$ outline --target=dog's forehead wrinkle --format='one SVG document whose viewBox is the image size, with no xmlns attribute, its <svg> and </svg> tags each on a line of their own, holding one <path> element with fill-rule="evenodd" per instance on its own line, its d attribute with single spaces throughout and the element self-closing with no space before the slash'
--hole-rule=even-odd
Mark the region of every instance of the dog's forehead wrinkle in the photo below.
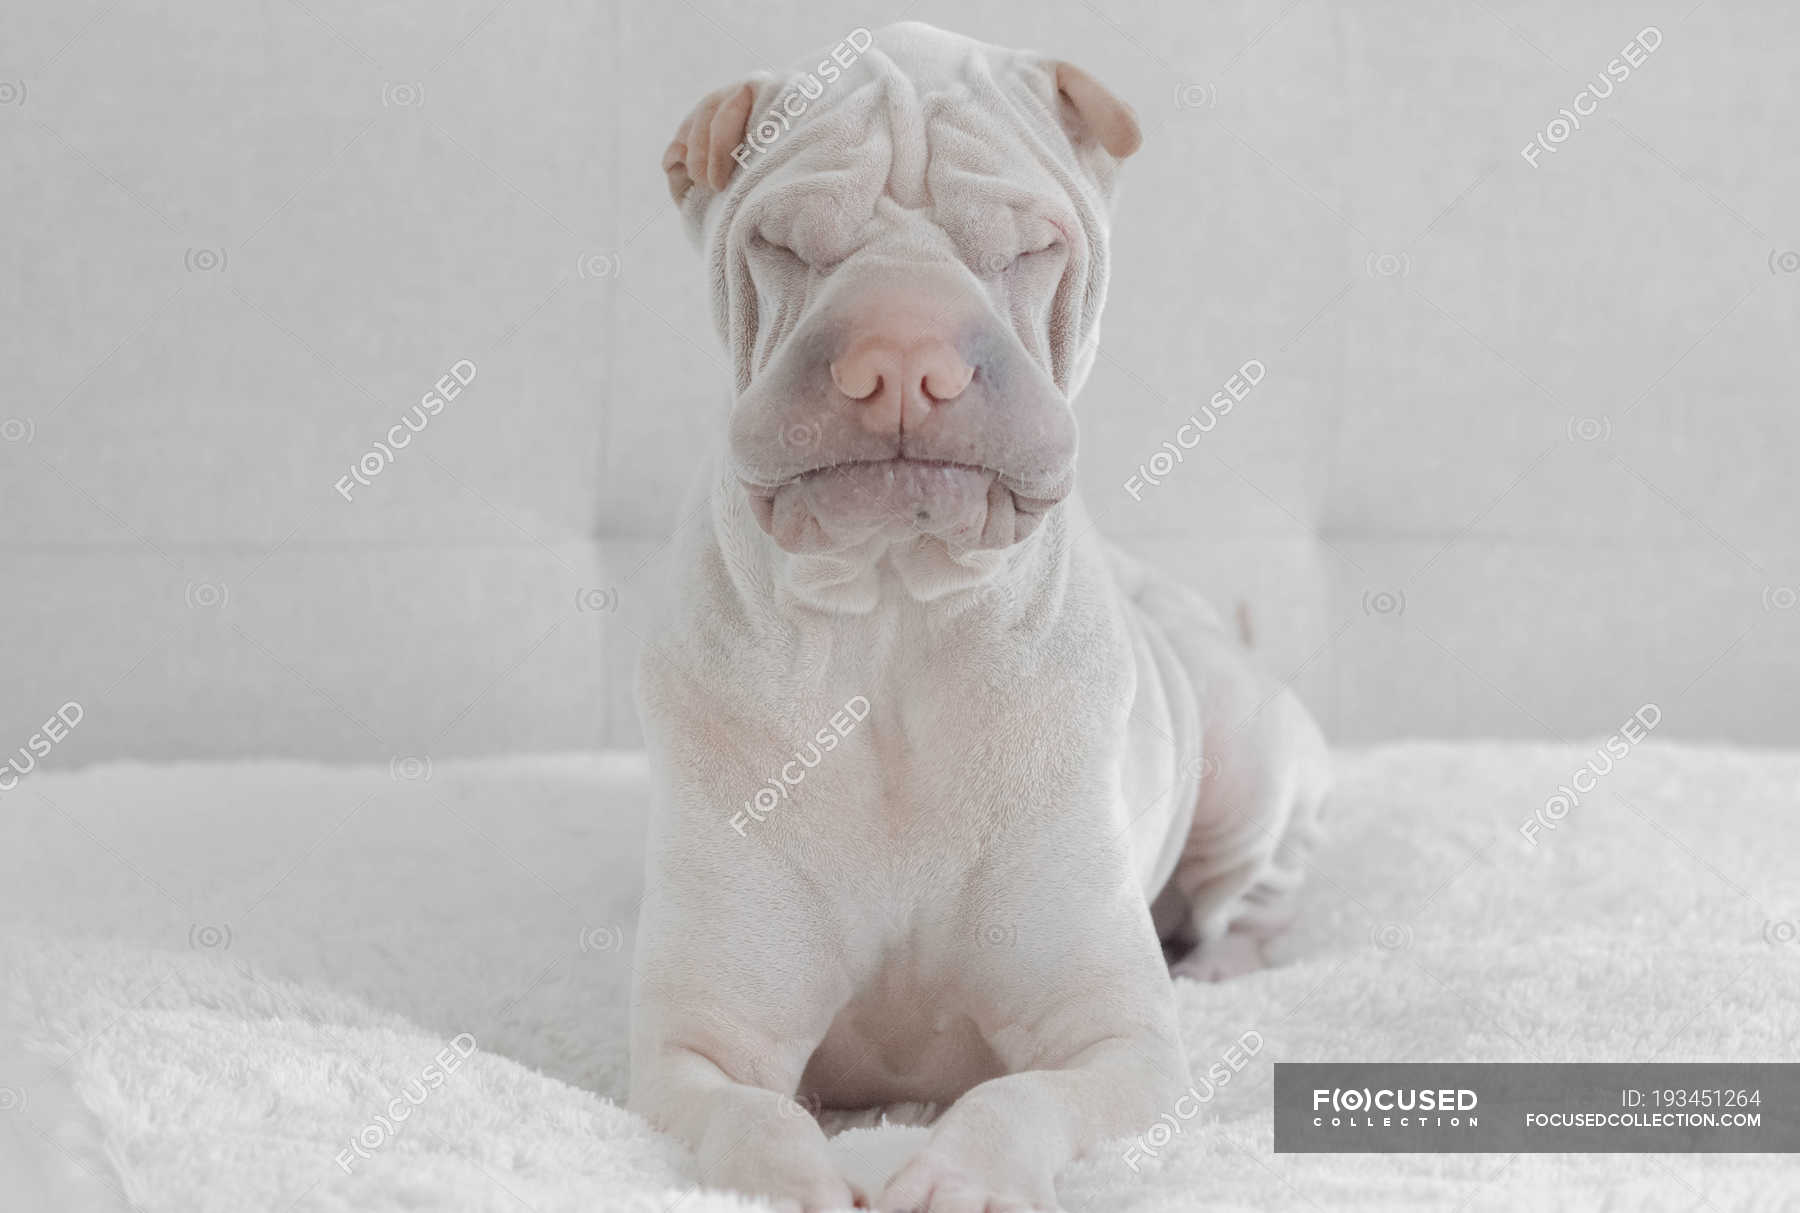
<svg viewBox="0 0 1800 1213">
<path fill-rule="evenodd" d="M 924 109 L 910 79 L 903 73 L 889 77 L 886 93 L 891 156 L 883 193 L 909 208 L 920 208 L 928 196 L 925 185 L 930 152 Z"/>
<path fill-rule="evenodd" d="M 1015 256 L 1039 242 L 1029 228 L 1040 218 L 1068 231 L 1080 204 L 1066 195 L 1065 178 L 1042 160 L 1056 154 L 1025 134 L 1042 103 L 1036 69 L 1019 54 L 906 22 L 876 30 L 873 48 L 855 67 L 849 87 L 826 90 L 786 148 L 775 149 L 782 161 L 751 188 L 754 220 L 748 227 L 812 260 L 834 266 L 867 251 L 882 250 L 889 237 L 976 267 L 997 256 Z"/>
<path fill-rule="evenodd" d="M 889 25 L 875 33 L 871 51 L 857 66 L 873 76 L 882 101 L 871 109 L 871 122 L 885 122 L 892 154 L 883 191 L 912 209 L 929 205 L 932 159 L 939 153 L 933 129 L 949 124 L 979 137 L 976 129 L 989 110 L 1012 111 L 1011 91 L 997 79 L 996 67 L 1010 80 L 1018 74 L 1017 54 L 913 23 Z M 826 99 L 826 108 L 855 103 L 846 96 Z"/>
</svg>

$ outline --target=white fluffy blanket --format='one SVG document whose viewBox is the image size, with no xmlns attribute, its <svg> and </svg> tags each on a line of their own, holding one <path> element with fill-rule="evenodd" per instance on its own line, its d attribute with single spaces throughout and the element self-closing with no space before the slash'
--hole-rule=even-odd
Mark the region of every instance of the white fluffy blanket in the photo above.
<svg viewBox="0 0 1800 1213">
<path fill-rule="evenodd" d="M 287 764 L 113 766 L 75 774 L 35 773 L 0 799 L 0 919 L 7 927 L 0 981 L 0 1207 L 9 1210 L 344 1210 L 717 1211 L 755 1205 L 693 1188 L 687 1152 L 619 1107 L 644 785 L 640 759 L 613 757 L 334 770 Z M 1586 748 L 1414 744 L 1343 755 L 1333 835 L 1277 968 L 1214 987 L 1182 982 L 1178 992 L 1191 1060 L 1201 1070 L 1249 1030 L 1267 1042 L 1253 1061 L 1158 1158 L 1131 1169 L 1116 1147 L 1075 1166 L 1059 1187 L 1069 1210 L 1462 1208 L 1796 1208 L 1800 1164 L 1785 1156 L 1296 1156 L 1271 1153 L 1270 1062 L 1279 1059 L 1794 1060 L 1800 1051 L 1799 757 L 1645 745 L 1534 846 L 1517 829 L 1593 752 Z M 852 1176 L 874 1187 L 924 1131 L 891 1126 L 846 1131 L 833 1140 Z"/>
</svg>

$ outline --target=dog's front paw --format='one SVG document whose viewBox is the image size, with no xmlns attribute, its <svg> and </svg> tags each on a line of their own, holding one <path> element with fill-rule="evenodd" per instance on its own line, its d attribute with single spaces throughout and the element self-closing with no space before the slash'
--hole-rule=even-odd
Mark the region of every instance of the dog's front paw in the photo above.
<svg viewBox="0 0 1800 1213">
<path fill-rule="evenodd" d="M 890 1179 L 875 1206 L 879 1213 L 1039 1213 L 1057 1208 L 1052 1176 L 1016 1172 L 1003 1166 L 961 1161 L 928 1146 Z"/>
<path fill-rule="evenodd" d="M 826 1158 L 808 1151 L 760 1147 L 755 1143 L 745 1143 L 742 1149 L 733 1151 L 710 1168 L 703 1168 L 703 1183 L 761 1197 L 771 1202 L 778 1213 L 824 1213 L 866 1207 L 866 1198 L 838 1175 Z"/>
</svg>

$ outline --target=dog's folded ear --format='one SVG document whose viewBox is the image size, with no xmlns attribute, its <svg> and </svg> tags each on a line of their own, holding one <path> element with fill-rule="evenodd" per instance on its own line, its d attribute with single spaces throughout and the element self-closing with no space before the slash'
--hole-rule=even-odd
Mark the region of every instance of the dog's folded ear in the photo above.
<svg viewBox="0 0 1800 1213">
<path fill-rule="evenodd" d="M 1117 160 L 1128 157 L 1141 147 L 1142 134 L 1136 115 L 1130 106 L 1083 70 L 1067 62 L 1056 62 L 1053 66 L 1054 79 L 1065 127 L 1077 146 L 1096 143 Z"/>
<path fill-rule="evenodd" d="M 724 189 L 737 165 L 733 152 L 743 144 L 761 77 L 753 77 L 714 91 L 703 98 L 679 127 L 662 160 L 672 198 L 679 205 L 695 184 L 705 186 L 716 192 Z"/>
</svg>

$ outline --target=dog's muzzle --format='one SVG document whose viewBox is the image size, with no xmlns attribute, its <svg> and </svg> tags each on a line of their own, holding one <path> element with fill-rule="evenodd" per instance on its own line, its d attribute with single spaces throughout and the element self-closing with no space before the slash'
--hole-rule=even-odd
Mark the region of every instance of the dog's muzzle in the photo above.
<svg viewBox="0 0 1800 1213">
<path fill-rule="evenodd" d="M 1073 486 L 1076 427 L 1067 400 L 1017 337 L 995 317 L 984 296 L 950 272 L 867 273 L 865 286 L 827 291 L 737 402 L 731 423 L 734 466 L 762 527 L 790 552 L 822 552 L 848 547 L 879 537 L 900 541 L 929 535 L 955 551 L 1005 547 L 1024 539 Z"/>
</svg>

